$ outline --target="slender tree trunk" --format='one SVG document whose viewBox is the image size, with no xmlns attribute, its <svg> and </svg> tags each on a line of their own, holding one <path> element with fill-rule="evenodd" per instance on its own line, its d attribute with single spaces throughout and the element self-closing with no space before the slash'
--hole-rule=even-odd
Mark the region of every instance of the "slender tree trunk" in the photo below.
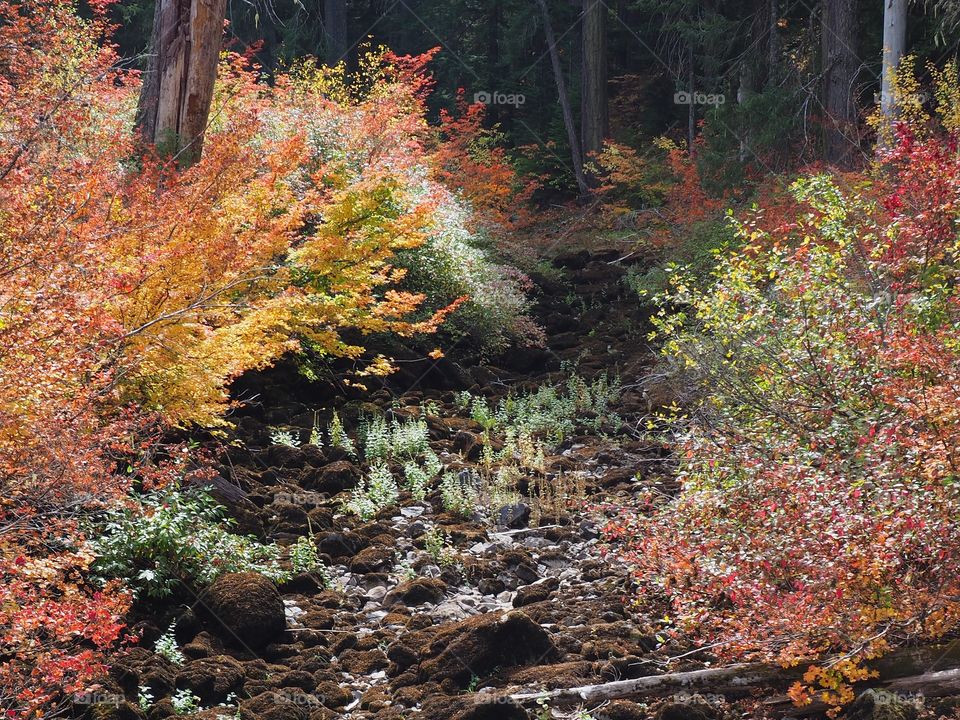
<svg viewBox="0 0 960 720">
<path fill-rule="evenodd" d="M 172 155 L 182 167 L 199 160 L 211 105 L 222 38 L 227 0 L 157 0 L 151 44 L 151 52 L 138 104 L 137 123 L 145 142 L 157 146 L 161 153 Z"/>
<path fill-rule="evenodd" d="M 751 26 L 758 29 L 757 33 L 764 37 L 765 43 L 753 42 L 748 39 L 749 44 L 743 51 L 740 57 L 739 80 L 736 97 L 738 105 L 742 108 L 761 90 L 765 83 L 769 83 L 775 72 L 773 60 L 776 56 L 775 48 L 777 43 L 776 30 L 777 0 L 749 0 L 746 8 L 751 19 Z M 752 134 L 752 123 L 741 119 L 737 133 L 740 139 L 739 160 L 742 164 L 750 158 L 754 141 Z M 741 118 L 748 118 L 748 112 L 741 113 Z"/>
<path fill-rule="evenodd" d="M 767 83 L 771 84 L 777 80 L 778 76 L 780 43 L 779 42 L 778 28 L 780 7 L 779 9 L 779 0 L 769 0 L 768 5 L 768 15 L 767 72 Z"/>
<path fill-rule="evenodd" d="M 688 43 L 687 48 L 688 93 L 689 93 L 688 120 L 687 136 L 688 144 L 688 153 L 694 154 L 696 126 L 696 104 L 694 100 L 695 96 L 695 79 L 694 56 L 693 47 L 692 43 Z"/>
<path fill-rule="evenodd" d="M 608 56 L 613 60 L 614 68 L 609 73 L 614 76 L 621 74 L 628 68 L 632 47 L 630 43 L 623 40 L 624 29 L 631 27 L 627 0 L 617 0 L 614 12 L 616 21 L 614 25 L 615 32 L 612 36 L 608 31 L 608 37 L 612 46 Z"/>
<path fill-rule="evenodd" d="M 884 20 L 882 66 L 881 105 L 881 112 L 888 123 L 894 119 L 896 108 L 896 100 L 894 96 L 893 83 L 897 66 L 905 53 L 906 48 L 907 0 L 884 0 Z"/>
<path fill-rule="evenodd" d="M 740 106 L 747 104 L 756 91 L 756 74 L 757 68 L 754 62 L 755 58 L 748 57 L 741 63 L 737 96 L 737 101 Z M 740 135 L 739 160 L 742 164 L 749 159 L 751 152 L 752 139 L 750 135 L 748 123 L 744 123 Z"/>
<path fill-rule="evenodd" d="M 504 76 L 501 72 L 500 64 L 501 60 L 500 47 L 500 27 L 502 20 L 502 10 L 500 0 L 488 0 L 487 28 L 487 87 L 488 91 L 496 91 L 500 80 Z M 501 120 L 500 106 L 492 102 L 486 109 L 488 121 L 496 126 Z"/>
<path fill-rule="evenodd" d="M 348 50 L 347 11 L 347 0 L 324 0 L 323 15 L 325 30 L 325 47 L 327 64 L 332 66 L 344 60 Z"/>
<path fill-rule="evenodd" d="M 589 187 L 584 174 L 581 148 L 567 91 L 562 67 L 548 7 L 545 0 L 537 0 L 541 13 L 544 31 L 552 66 L 565 126 L 570 146 L 574 173 L 579 190 L 582 195 L 589 195 Z"/>
<path fill-rule="evenodd" d="M 826 129 L 825 138 L 825 157 L 828 162 L 846 166 L 851 160 L 856 144 L 853 134 L 855 118 L 853 92 L 858 66 L 855 50 L 856 38 L 856 0 L 824 0 L 821 22 L 821 34 L 824 81 L 823 96 Z"/>
<path fill-rule="evenodd" d="M 607 54 L 607 6 L 602 0 L 582 0 L 583 5 L 582 26 L 582 84 L 581 111 L 582 147 L 585 155 L 601 152 L 609 127 L 608 97 L 607 89 L 608 77 Z"/>
</svg>

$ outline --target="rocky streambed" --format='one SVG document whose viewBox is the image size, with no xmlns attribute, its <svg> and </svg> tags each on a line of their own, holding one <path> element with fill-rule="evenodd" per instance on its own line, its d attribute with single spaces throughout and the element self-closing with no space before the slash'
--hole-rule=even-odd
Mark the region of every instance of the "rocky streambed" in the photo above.
<svg viewBox="0 0 960 720">
<path fill-rule="evenodd" d="M 537 460 L 538 472 L 516 478 L 516 495 L 473 518 L 450 512 L 436 487 L 419 500 L 404 489 L 398 500 L 365 520 L 342 510 L 344 501 L 370 469 L 342 447 L 273 443 L 272 427 L 308 430 L 341 388 L 304 378 L 289 367 L 247 376 L 236 391 L 249 400 L 236 418 L 236 433 L 226 444 L 215 494 L 237 520 L 239 530 L 286 544 L 310 535 L 327 571 L 298 573 L 280 586 L 253 574 L 224 575 L 200 595 L 140 610 L 142 642 L 117 660 L 109 685 L 125 700 L 84 708 L 89 717 L 157 720 L 178 715 L 177 692 L 193 694 L 204 709 L 189 717 L 254 720 L 399 719 L 462 720 L 569 717 L 615 720 L 744 717 L 728 697 L 667 692 L 652 700 L 614 700 L 583 704 L 517 703 L 508 696 L 660 674 L 668 654 L 650 621 L 631 612 L 628 570 L 604 554 L 600 534 L 604 502 L 624 502 L 644 486 L 673 491 L 667 449 L 637 431 L 657 400 L 639 381 L 648 373 L 647 312 L 622 281 L 625 267 L 616 253 L 578 253 L 556 261 L 566 280 L 545 281 L 537 311 L 548 335 L 546 347 L 513 352 L 498 362 L 462 366 L 448 359 L 410 362 L 383 388 L 337 408 L 348 434 L 365 412 L 393 419 L 423 418 L 428 426 L 430 449 L 449 472 L 471 477 L 489 473 L 489 444 L 503 445 L 464 407 L 463 390 L 494 404 L 506 396 L 565 381 L 573 369 L 587 380 L 604 373 L 621 378 L 609 423 L 599 416 L 550 447 Z M 184 661 L 177 664 L 151 650 L 170 622 Z M 705 667 L 711 659 L 701 652 L 670 666 L 670 670 Z M 153 700 L 144 712 L 134 700 L 145 688 Z"/>
</svg>

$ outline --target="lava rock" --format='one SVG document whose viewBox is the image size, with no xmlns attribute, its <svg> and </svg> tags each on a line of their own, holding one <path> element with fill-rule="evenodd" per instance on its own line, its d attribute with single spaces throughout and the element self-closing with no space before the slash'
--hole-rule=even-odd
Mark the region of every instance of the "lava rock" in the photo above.
<svg viewBox="0 0 960 720">
<path fill-rule="evenodd" d="M 549 578 L 545 581 L 519 588 L 513 602 L 513 607 L 518 608 L 527 605 L 547 600 L 552 592 L 559 588 L 559 580 L 556 578 Z"/>
<path fill-rule="evenodd" d="M 338 658 L 340 666 L 346 671 L 354 675 L 367 675 L 380 669 L 384 669 L 388 666 L 389 662 L 382 651 L 377 650 L 348 650 L 342 653 Z"/>
<path fill-rule="evenodd" d="M 514 346 L 509 353 L 502 358 L 503 366 L 507 369 L 524 373 L 529 372 L 535 369 L 543 369 L 550 365 L 551 357 L 549 353 L 544 349 L 536 346 Z"/>
<path fill-rule="evenodd" d="M 324 589 L 326 580 L 319 574 L 311 572 L 303 572 L 292 576 L 282 583 L 280 589 L 285 593 L 292 593 L 308 595 L 313 595 Z"/>
<path fill-rule="evenodd" d="M 289 691 L 279 692 L 272 692 L 268 691 L 260 694 L 253 698 L 241 704 L 241 709 L 248 711 L 261 720 L 309 720 L 308 702 L 297 702 L 301 696 Z"/>
<path fill-rule="evenodd" d="M 325 507 L 314 507 L 308 513 L 310 527 L 315 531 L 319 529 L 330 529 L 333 525 L 333 509 Z"/>
<path fill-rule="evenodd" d="M 464 429 L 456 433 L 453 440 L 453 447 L 454 451 L 460 454 L 465 458 L 471 460 L 475 460 L 479 457 L 482 447 L 482 445 L 477 435 Z"/>
<path fill-rule="evenodd" d="M 532 565 L 528 563 L 520 563 L 513 571 L 515 576 L 522 582 L 528 584 L 532 583 L 538 580 L 540 576 Z"/>
<path fill-rule="evenodd" d="M 162 698 L 150 707 L 147 714 L 148 720 L 163 720 L 176 715 L 176 710 L 170 698 Z"/>
<path fill-rule="evenodd" d="M 544 322 L 545 330 L 551 334 L 555 334 L 576 329 L 577 323 L 576 318 L 568 314 L 554 312 L 547 316 Z"/>
<path fill-rule="evenodd" d="M 378 572 L 383 570 L 387 570 L 393 566 L 395 560 L 395 556 L 392 547 L 384 547 L 372 546 L 361 551 L 352 558 L 349 565 L 351 572 L 363 574 Z"/>
<path fill-rule="evenodd" d="M 321 702 L 325 706 L 331 708 L 340 708 L 345 706 L 353 700 L 353 696 L 348 688 L 342 687 L 337 683 L 329 680 L 318 682 L 314 694 Z"/>
<path fill-rule="evenodd" d="M 232 657 L 221 655 L 191 661 L 177 674 L 175 683 L 178 689 L 188 688 L 205 704 L 210 704 L 224 701 L 229 693 L 238 691 L 244 683 L 244 671 L 242 665 Z"/>
<path fill-rule="evenodd" d="M 531 514 L 531 507 L 523 503 L 518 503 L 503 507 L 498 511 L 497 521 L 500 526 L 517 529 L 526 527 L 529 522 Z"/>
<path fill-rule="evenodd" d="M 312 674 L 303 670 L 296 670 L 285 673 L 277 682 L 280 688 L 296 688 L 308 692 L 312 692 L 316 686 L 316 682 Z"/>
<path fill-rule="evenodd" d="M 646 720 L 647 716 L 645 708 L 633 702 L 621 700 L 616 700 L 603 707 L 604 716 L 609 720 Z"/>
<path fill-rule="evenodd" d="M 388 593 L 383 602 L 383 606 L 387 607 L 397 604 L 403 604 L 409 606 L 415 606 L 427 603 L 437 603 L 443 600 L 447 587 L 446 583 L 438 579 L 430 578 L 417 578 L 401 584 Z"/>
<path fill-rule="evenodd" d="M 328 532 L 323 534 L 317 534 L 316 544 L 320 553 L 325 554 L 334 559 L 349 557 L 354 555 L 366 546 L 366 541 L 355 533 Z"/>
<path fill-rule="evenodd" d="M 340 460 L 326 465 L 321 469 L 303 473 L 301 477 L 300 482 L 306 489 L 333 495 L 342 491 L 356 487 L 361 477 L 361 470 L 353 463 L 346 460 Z"/>
<path fill-rule="evenodd" d="M 176 668 L 167 660 L 142 647 L 135 647 L 116 657 L 110 669 L 111 674 L 127 695 L 135 695 L 140 687 L 148 687 L 153 697 L 161 697 L 173 691 Z"/>
<path fill-rule="evenodd" d="M 477 587 L 479 592 L 484 595 L 490 595 L 495 596 L 507 589 L 505 583 L 501 580 L 497 578 L 484 578 L 479 581 Z"/>
<path fill-rule="evenodd" d="M 227 574 L 217 579 L 205 592 L 202 597 L 203 605 L 210 614 L 217 625 L 227 633 L 226 638 L 231 643 L 254 649 L 262 648 L 270 642 L 283 634 L 286 624 L 284 604 L 276 586 L 268 579 L 255 572 Z"/>
<path fill-rule="evenodd" d="M 90 720 L 144 720 L 145 716 L 139 708 L 129 702 L 125 702 L 97 703 L 90 706 L 87 716 Z"/>
<path fill-rule="evenodd" d="M 451 624 L 436 634 L 424 653 L 427 658 L 420 665 L 421 676 L 436 681 L 450 679 L 460 688 L 467 687 L 473 675 L 483 676 L 497 667 L 505 668 L 541 663 L 556 659 L 558 652 L 549 635 L 525 614 L 516 611 L 505 614 L 484 614 Z"/>
<path fill-rule="evenodd" d="M 267 454 L 267 461 L 272 466 L 283 468 L 303 468 L 305 461 L 303 454 L 299 448 L 283 444 L 276 444 L 269 447 Z"/>
<path fill-rule="evenodd" d="M 414 665 L 418 662 L 419 658 L 416 652 L 408 646 L 400 642 L 393 642 L 387 649 L 386 654 L 388 659 L 392 664 L 388 671 L 388 675 L 394 676 Z"/>
<path fill-rule="evenodd" d="M 268 513 L 267 520 L 272 527 L 277 531 L 291 533 L 299 533 L 308 527 L 308 515 L 302 506 L 280 501 L 276 501 L 264 509 Z"/>
<path fill-rule="evenodd" d="M 259 717 L 244 709 L 231 709 L 227 711 L 222 707 L 213 707 L 185 716 L 179 716 L 185 720 L 225 720 L 225 718 L 244 720 L 260 720 Z"/>
</svg>

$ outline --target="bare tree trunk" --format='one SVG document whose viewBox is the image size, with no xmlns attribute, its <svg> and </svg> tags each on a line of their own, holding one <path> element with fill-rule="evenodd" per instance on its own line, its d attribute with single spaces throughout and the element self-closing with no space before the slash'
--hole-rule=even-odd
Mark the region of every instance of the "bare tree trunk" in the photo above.
<svg viewBox="0 0 960 720">
<path fill-rule="evenodd" d="M 326 55 L 327 64 L 332 66 L 344 60 L 348 50 L 347 11 L 347 0 L 324 0 L 324 15 Z"/>
<path fill-rule="evenodd" d="M 211 105 L 222 38 L 227 0 L 157 0 L 151 46 L 151 52 L 138 104 L 137 123 L 145 142 L 156 146 L 163 153 L 175 157 L 180 166 L 187 166 L 199 160 Z"/>
<path fill-rule="evenodd" d="M 583 0 L 582 29 L 582 75 L 581 120 L 583 153 L 587 155 L 600 152 L 607 134 L 609 126 L 608 95 L 607 90 L 608 75 L 607 58 L 607 5 L 601 0 Z"/>
<path fill-rule="evenodd" d="M 500 45 L 500 27 L 502 23 L 502 9 L 500 0 L 488 0 L 487 27 L 487 62 L 486 87 L 491 91 L 495 91 L 502 76 Z M 501 120 L 500 106 L 495 103 L 490 103 L 486 109 L 488 121 L 493 125 L 497 125 Z"/>
<path fill-rule="evenodd" d="M 695 80 L 695 75 L 693 45 L 690 42 L 687 46 L 688 91 L 689 97 L 687 138 L 688 144 L 688 153 L 692 156 L 694 152 L 696 136 L 696 125 Z"/>
<path fill-rule="evenodd" d="M 856 31 L 856 0 L 824 0 L 821 21 L 821 34 L 824 80 L 824 103 L 826 131 L 825 138 L 825 157 L 828 162 L 844 166 L 850 162 L 856 143 L 852 135 L 856 115 L 853 100 L 853 90 L 858 67 L 858 62 L 855 53 Z"/>
<path fill-rule="evenodd" d="M 737 92 L 737 103 L 742 106 L 747 104 L 756 91 L 756 66 L 754 62 L 755 58 L 747 57 L 740 65 L 739 84 Z M 742 164 L 749 159 L 751 152 L 752 139 L 749 132 L 749 126 L 744 126 L 739 141 L 739 160 Z"/>
<path fill-rule="evenodd" d="M 778 35 L 779 11 L 779 0 L 769 0 L 768 9 L 769 16 L 768 19 L 768 38 L 767 51 L 768 55 L 767 82 L 771 84 L 776 81 L 778 74 L 780 44 Z"/>
<path fill-rule="evenodd" d="M 537 0 L 541 13 L 545 36 L 548 46 L 548 52 L 550 56 L 564 121 L 570 145 L 574 175 L 581 195 L 589 195 L 589 188 L 584 174 L 582 154 L 572 111 L 567 92 L 561 63 L 548 7 L 545 0 Z"/>
<path fill-rule="evenodd" d="M 887 122 L 892 121 L 895 115 L 896 107 L 896 99 L 894 98 L 893 83 L 897 66 L 905 53 L 907 16 L 907 0 L 885 0 L 884 7 L 884 20 L 882 66 L 881 105 L 881 112 Z"/>
</svg>

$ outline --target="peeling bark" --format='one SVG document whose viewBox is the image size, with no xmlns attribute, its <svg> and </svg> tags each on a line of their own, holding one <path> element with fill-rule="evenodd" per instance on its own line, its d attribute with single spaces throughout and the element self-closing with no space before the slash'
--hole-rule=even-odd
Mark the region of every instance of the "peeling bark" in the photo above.
<svg viewBox="0 0 960 720">
<path fill-rule="evenodd" d="M 210 110 L 221 46 L 227 0 L 158 0 L 155 12 L 150 58 L 144 76 L 137 112 L 137 123 L 144 141 L 157 147 L 161 153 L 175 158 L 180 166 L 188 166 L 199 159 Z"/>
</svg>

